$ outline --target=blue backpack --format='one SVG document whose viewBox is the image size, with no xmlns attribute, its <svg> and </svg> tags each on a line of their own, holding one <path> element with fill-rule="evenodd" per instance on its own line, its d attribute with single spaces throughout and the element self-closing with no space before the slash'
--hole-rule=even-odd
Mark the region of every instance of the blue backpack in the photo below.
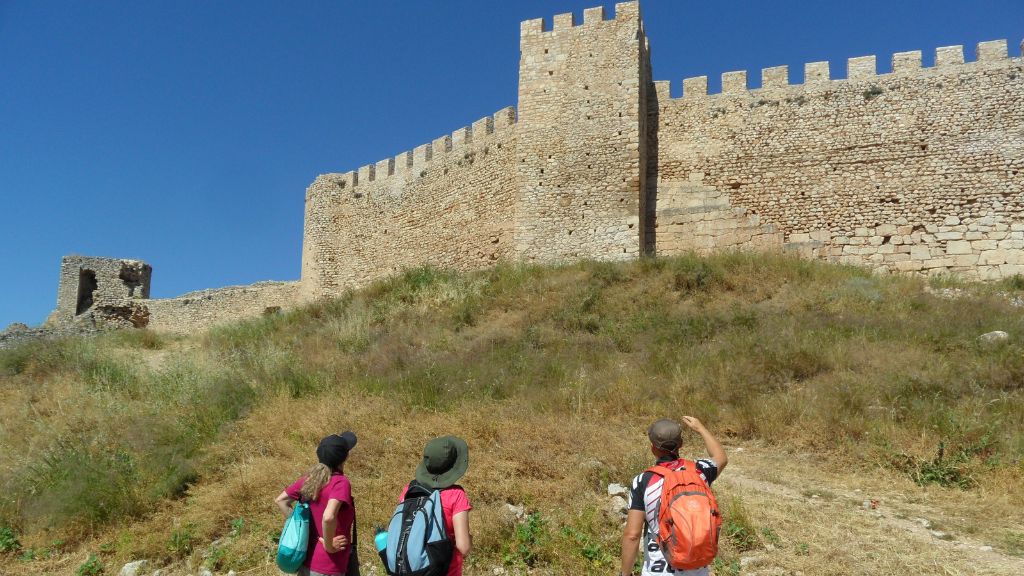
<svg viewBox="0 0 1024 576">
<path fill-rule="evenodd" d="M 295 504 L 292 514 L 286 521 L 279 540 L 276 561 L 277 565 L 282 572 L 293 574 L 302 566 L 307 554 L 311 516 L 308 504 L 299 502 Z"/>
<path fill-rule="evenodd" d="M 453 544 L 446 531 L 439 491 L 428 489 L 412 481 L 402 503 L 397 506 L 388 527 L 386 547 L 379 552 L 389 576 L 445 576 L 452 558 Z"/>
</svg>

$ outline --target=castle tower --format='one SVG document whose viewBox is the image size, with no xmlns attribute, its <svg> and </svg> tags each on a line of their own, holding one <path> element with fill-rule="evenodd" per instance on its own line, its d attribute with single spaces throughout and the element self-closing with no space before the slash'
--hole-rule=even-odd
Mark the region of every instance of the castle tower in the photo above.
<svg viewBox="0 0 1024 576">
<path fill-rule="evenodd" d="M 586 9 L 582 24 L 577 25 L 572 14 L 555 15 L 552 29 L 547 30 L 543 18 L 522 22 L 516 169 L 518 182 L 514 226 L 516 254 L 527 260 L 555 262 L 586 258 L 617 260 L 635 258 L 641 253 L 642 203 L 646 166 L 646 96 L 649 77 L 649 59 L 638 2 L 617 3 L 614 18 L 606 20 L 603 7 Z"/>
</svg>

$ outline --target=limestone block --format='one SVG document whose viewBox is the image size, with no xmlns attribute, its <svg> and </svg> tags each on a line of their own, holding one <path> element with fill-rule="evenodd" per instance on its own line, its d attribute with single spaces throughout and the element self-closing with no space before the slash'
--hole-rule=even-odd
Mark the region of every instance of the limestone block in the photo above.
<svg viewBox="0 0 1024 576">
<path fill-rule="evenodd" d="M 891 236 L 897 234 L 897 227 L 892 224 L 882 224 L 875 228 L 875 234 L 881 236 Z"/>
<path fill-rule="evenodd" d="M 957 241 L 951 241 L 946 244 L 946 253 L 952 255 L 963 255 L 972 253 L 971 243 L 966 241 L 959 240 Z"/>
<path fill-rule="evenodd" d="M 1015 275 L 1024 274 L 1024 265 L 1005 264 L 999 266 L 999 271 L 1002 278 L 1010 277 Z"/>
<path fill-rule="evenodd" d="M 951 232 L 939 232 L 935 234 L 936 240 L 944 241 L 963 240 L 963 232 Z"/>
<path fill-rule="evenodd" d="M 894 262 L 894 267 L 897 271 L 906 272 L 919 271 L 923 269 L 923 265 L 921 262 L 913 260 L 906 260 L 904 261 L 900 261 Z"/>
<path fill-rule="evenodd" d="M 971 267 L 976 266 L 979 260 L 979 255 L 975 254 L 966 254 L 962 255 L 959 255 L 954 258 L 954 262 L 956 266 Z"/>
<path fill-rule="evenodd" d="M 986 265 L 997 265 L 1007 263 L 1007 252 L 1003 250 L 998 250 L 994 249 L 983 251 L 979 256 L 979 264 Z"/>
</svg>

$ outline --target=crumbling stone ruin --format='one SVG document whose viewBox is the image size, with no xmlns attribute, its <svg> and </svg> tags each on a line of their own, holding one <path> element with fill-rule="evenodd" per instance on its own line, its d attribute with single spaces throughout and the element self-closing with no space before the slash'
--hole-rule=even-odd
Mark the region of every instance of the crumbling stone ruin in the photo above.
<svg viewBox="0 0 1024 576">
<path fill-rule="evenodd" d="M 144 261 L 72 255 L 62 258 L 56 308 L 47 322 L 51 324 L 86 323 L 93 326 L 102 326 L 109 324 L 127 327 L 144 327 L 148 325 L 149 315 L 145 307 L 137 304 L 136 300 L 145 300 L 149 298 L 152 267 Z"/>
<path fill-rule="evenodd" d="M 215 325 L 237 319 L 277 313 L 284 308 L 294 306 L 297 300 L 298 282 L 260 282 L 247 286 L 236 286 L 192 292 L 175 298 L 149 299 L 152 271 L 151 265 L 139 260 L 78 256 L 67 256 L 62 259 L 57 306 L 43 326 L 34 329 L 17 322 L 0 332 L 0 348 L 8 347 L 28 340 L 91 333 L 120 328 L 148 328 L 164 332 L 187 333 L 204 330 Z"/>
<path fill-rule="evenodd" d="M 151 268 L 140 261 L 77 257 L 63 260 L 58 305 L 50 324 L 128 325 L 180 332 L 196 331 L 227 320 L 277 311 L 311 299 L 334 296 L 407 268 L 427 264 L 463 270 L 483 269 L 499 260 L 562 262 L 580 259 L 616 260 L 726 249 L 787 249 L 808 257 L 869 267 L 880 273 L 953 274 L 986 281 L 1024 273 L 1024 59 L 1009 56 L 1006 40 L 979 43 L 969 63 L 961 46 L 937 48 L 934 66 L 923 67 L 921 51 L 893 54 L 890 72 L 879 73 L 875 56 L 849 58 L 846 79 L 831 80 L 829 62 L 806 63 L 803 84 L 791 84 L 786 66 L 761 70 L 761 88 L 749 89 L 746 71 L 723 73 L 721 93 L 709 94 L 707 76 L 682 80 L 682 96 L 674 96 L 670 81 L 655 80 L 638 2 L 622 2 L 610 16 L 600 7 L 584 10 L 581 23 L 571 13 L 521 22 L 518 108 L 509 107 L 399 155 L 349 172 L 320 175 L 306 190 L 301 280 L 210 290 L 162 300 L 148 300 Z M 18 325 L 3 334 L 28 333 Z"/>
<path fill-rule="evenodd" d="M 465 270 L 485 267 L 500 259 L 552 262 L 580 259 L 621 260 L 646 255 L 747 248 L 793 250 L 805 256 L 869 267 L 877 272 L 950 273 L 973 279 L 996 279 L 1024 272 L 1024 61 L 1009 57 L 1006 40 L 979 43 L 975 61 L 966 62 L 962 46 L 938 48 L 934 66 L 923 68 L 921 51 L 894 54 L 891 72 L 879 73 L 874 55 L 849 59 L 846 79 L 831 80 L 827 61 L 806 64 L 804 84 L 790 84 L 787 66 L 762 70 L 762 88 L 749 89 L 746 71 L 723 73 L 721 94 L 709 94 L 707 77 L 684 79 L 681 97 L 672 97 L 670 81 L 655 81 L 638 2 L 623 2 L 610 18 L 601 7 L 584 10 L 582 23 L 572 14 L 556 15 L 551 26 L 541 18 L 521 23 L 518 111 L 509 107 L 414 149 L 350 172 L 320 175 L 307 190 L 301 288 L 304 298 L 334 295 L 407 267 L 427 263 Z"/>
</svg>

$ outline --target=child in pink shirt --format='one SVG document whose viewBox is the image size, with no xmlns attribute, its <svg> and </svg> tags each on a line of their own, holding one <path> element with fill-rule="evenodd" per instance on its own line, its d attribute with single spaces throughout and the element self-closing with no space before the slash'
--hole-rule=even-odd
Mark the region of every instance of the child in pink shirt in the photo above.
<svg viewBox="0 0 1024 576">
<path fill-rule="evenodd" d="M 304 564 L 298 571 L 298 576 L 343 576 L 348 569 L 355 513 L 350 483 L 343 470 L 349 452 L 357 440 L 353 432 L 346 432 L 325 437 L 317 448 L 318 463 L 308 473 L 286 488 L 275 500 L 285 518 L 291 515 L 293 502 L 300 501 L 309 504 L 312 519 L 310 528 L 308 552 Z"/>
</svg>

